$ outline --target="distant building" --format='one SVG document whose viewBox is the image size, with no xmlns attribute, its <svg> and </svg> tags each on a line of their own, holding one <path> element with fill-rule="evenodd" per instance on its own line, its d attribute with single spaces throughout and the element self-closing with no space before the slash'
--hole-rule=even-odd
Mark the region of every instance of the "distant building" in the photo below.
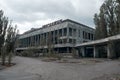
<svg viewBox="0 0 120 80">
<path fill-rule="evenodd" d="M 67 20 L 59 20 L 49 24 L 41 26 L 43 27 L 41 28 L 36 28 L 38 29 L 32 28 L 31 30 L 24 33 L 19 37 L 19 44 L 17 48 L 16 49 L 17 51 L 21 51 L 25 50 L 29 48 L 35 48 L 39 50 L 40 53 L 41 51 L 41 54 L 43 50 L 46 50 L 48 53 L 48 48 L 51 47 L 52 47 L 55 52 L 62 53 L 70 53 L 72 52 L 72 48 L 75 47 L 76 44 L 78 44 L 94 40 L 94 29 L 82 24 L 69 19 L 65 19 Z"/>
</svg>

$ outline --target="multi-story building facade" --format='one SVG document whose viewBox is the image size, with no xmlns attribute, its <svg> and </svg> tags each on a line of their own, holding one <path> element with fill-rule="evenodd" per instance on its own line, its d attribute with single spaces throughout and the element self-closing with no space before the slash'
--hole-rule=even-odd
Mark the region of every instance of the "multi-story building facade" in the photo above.
<svg viewBox="0 0 120 80">
<path fill-rule="evenodd" d="M 35 48 L 39 50 L 39 52 L 43 52 L 41 51 L 46 50 L 48 53 L 48 49 L 51 48 L 55 51 L 59 53 L 70 53 L 72 52 L 72 48 L 75 47 L 76 44 L 80 44 L 81 43 L 90 41 L 94 40 L 94 29 L 82 24 L 69 19 L 65 19 L 67 20 L 59 20 L 49 24 L 41 26 L 43 27 L 41 28 L 35 29 L 31 29 L 31 30 L 24 33 L 19 37 L 19 44 L 17 48 L 16 49 L 17 51 L 21 51 L 29 48 Z"/>
</svg>

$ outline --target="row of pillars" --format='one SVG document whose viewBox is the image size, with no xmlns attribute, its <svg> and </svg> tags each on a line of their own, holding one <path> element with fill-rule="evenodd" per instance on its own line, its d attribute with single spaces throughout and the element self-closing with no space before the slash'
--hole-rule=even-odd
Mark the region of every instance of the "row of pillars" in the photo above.
<svg viewBox="0 0 120 80">
<path fill-rule="evenodd" d="M 98 46 L 95 46 L 94 44 L 93 49 L 93 57 L 95 58 L 99 58 L 99 55 Z M 111 51 L 109 45 L 110 44 L 106 45 L 107 52 L 106 50 L 107 54 L 106 52 L 107 55 L 107 58 L 111 58 L 115 56 L 111 53 Z M 80 47 L 81 52 L 83 57 L 85 57 L 86 56 L 85 51 L 85 47 Z"/>
<path fill-rule="evenodd" d="M 59 40 L 58 39 L 59 39 L 59 37 L 61 37 L 61 36 L 67 36 L 67 42 L 69 42 L 68 36 L 69 36 L 69 27 L 66 28 L 62 28 L 63 29 L 55 30 L 50 32 L 51 35 L 49 36 L 49 32 L 46 33 L 40 34 L 39 35 L 35 35 L 35 36 L 30 36 L 31 37 L 23 38 L 23 39 L 21 39 L 21 43 L 20 44 L 22 45 L 22 47 L 36 46 L 36 45 L 47 45 L 47 43 L 49 42 L 50 39 L 52 39 L 53 36 L 53 43 L 55 43 L 56 42 L 57 45 L 59 43 Z M 55 37 L 57 37 L 58 38 L 57 40 L 55 40 Z M 63 40 L 62 40 L 62 43 L 63 43 Z M 65 29 L 67 30 L 65 31 Z M 51 38 L 49 39 L 49 37 Z M 53 35 L 52 32 L 53 32 Z M 49 39 L 49 40 L 48 39 Z M 44 44 L 43 44 L 44 43 Z"/>
</svg>

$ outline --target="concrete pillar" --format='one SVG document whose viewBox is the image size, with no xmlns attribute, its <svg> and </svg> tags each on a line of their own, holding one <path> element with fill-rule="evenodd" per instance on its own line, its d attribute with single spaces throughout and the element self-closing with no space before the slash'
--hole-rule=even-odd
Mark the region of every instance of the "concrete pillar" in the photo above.
<svg viewBox="0 0 120 80">
<path fill-rule="evenodd" d="M 55 44 L 55 31 L 53 31 L 53 44 Z"/>
<path fill-rule="evenodd" d="M 69 53 L 69 48 L 67 48 L 67 53 Z"/>
<path fill-rule="evenodd" d="M 75 51 L 77 55 L 78 57 L 79 55 L 79 50 L 77 49 L 75 49 Z"/>
<path fill-rule="evenodd" d="M 41 33 L 40 38 L 41 36 L 40 41 L 40 45 L 42 46 L 43 39 L 42 41 L 43 37 Z"/>
<path fill-rule="evenodd" d="M 57 48 L 57 53 L 59 53 L 59 48 Z"/>
<path fill-rule="evenodd" d="M 94 58 L 98 58 L 99 57 L 98 52 L 98 47 L 96 46 L 95 45 L 93 49 L 94 51 L 93 52 Z"/>
<path fill-rule="evenodd" d="M 28 37 L 28 47 L 30 47 L 30 37 Z"/>
<path fill-rule="evenodd" d="M 114 58 L 116 58 L 116 55 L 114 47 L 115 45 L 113 41 L 109 41 L 107 45 L 107 57 L 111 59 Z"/>
<path fill-rule="evenodd" d="M 45 37 L 44 33 L 43 35 L 42 33 L 42 45 L 46 44 L 45 43 L 44 39 Z"/>
<path fill-rule="evenodd" d="M 49 33 L 47 31 L 46 36 L 46 45 L 48 45 L 48 37 Z"/>
<path fill-rule="evenodd" d="M 85 47 L 81 47 L 82 58 L 83 57 L 85 57 Z"/>
<path fill-rule="evenodd" d="M 57 44 L 59 44 L 60 35 L 59 34 L 59 30 L 57 30 Z"/>
<path fill-rule="evenodd" d="M 90 39 L 93 40 L 92 38 L 92 34 L 90 32 Z"/>
<path fill-rule="evenodd" d="M 69 27 L 67 27 L 67 43 L 69 43 Z"/>
<path fill-rule="evenodd" d="M 38 43 L 39 37 L 40 36 L 36 35 L 36 44 L 38 47 Z"/>
<path fill-rule="evenodd" d="M 31 46 L 33 46 L 33 36 L 31 36 Z"/>
<path fill-rule="evenodd" d="M 116 58 L 116 55 L 113 48 L 113 44 L 109 43 L 108 42 L 107 49 L 107 57 L 111 59 L 114 58 Z M 111 49 L 112 49 L 112 50 L 111 51 Z"/>
<path fill-rule="evenodd" d="M 64 29 L 62 27 L 62 38 L 64 35 Z M 62 45 L 63 43 L 63 38 L 62 40 Z"/>
<path fill-rule="evenodd" d="M 38 39 L 39 39 L 37 34 L 36 37 L 36 46 L 38 46 Z"/>
<path fill-rule="evenodd" d="M 40 35 L 40 41 L 39 42 L 41 48 L 41 33 Z"/>
<path fill-rule="evenodd" d="M 27 45 L 27 39 L 25 37 L 25 48 Z"/>
<path fill-rule="evenodd" d="M 31 42 L 32 44 L 31 40 L 31 36 L 30 39 L 30 48 L 31 46 Z"/>
<path fill-rule="evenodd" d="M 29 36 L 27 39 L 28 43 L 27 41 L 27 47 L 29 47 Z"/>
<path fill-rule="evenodd" d="M 33 48 L 35 45 L 35 36 L 33 36 L 33 42 L 34 40 Z"/>
<path fill-rule="evenodd" d="M 74 34 L 74 29 L 72 27 L 72 35 L 74 38 L 76 34 Z"/>
<path fill-rule="evenodd" d="M 35 45 L 34 46 L 38 45 L 36 43 L 36 35 L 34 36 L 34 40 L 35 44 L 34 42 Z"/>
<path fill-rule="evenodd" d="M 47 45 L 47 33 L 45 33 L 45 45 Z"/>
<path fill-rule="evenodd" d="M 111 58 L 110 49 L 109 45 L 107 45 L 107 58 Z"/>
<path fill-rule="evenodd" d="M 64 28 L 62 28 L 62 38 L 64 35 Z"/>
</svg>

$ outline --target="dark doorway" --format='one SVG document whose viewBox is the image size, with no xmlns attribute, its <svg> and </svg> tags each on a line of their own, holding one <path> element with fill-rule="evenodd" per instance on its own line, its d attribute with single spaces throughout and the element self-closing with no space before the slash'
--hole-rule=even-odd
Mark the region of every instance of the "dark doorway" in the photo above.
<svg viewBox="0 0 120 80">
<path fill-rule="evenodd" d="M 93 57 L 93 47 L 86 47 L 85 50 L 85 57 Z"/>
</svg>

